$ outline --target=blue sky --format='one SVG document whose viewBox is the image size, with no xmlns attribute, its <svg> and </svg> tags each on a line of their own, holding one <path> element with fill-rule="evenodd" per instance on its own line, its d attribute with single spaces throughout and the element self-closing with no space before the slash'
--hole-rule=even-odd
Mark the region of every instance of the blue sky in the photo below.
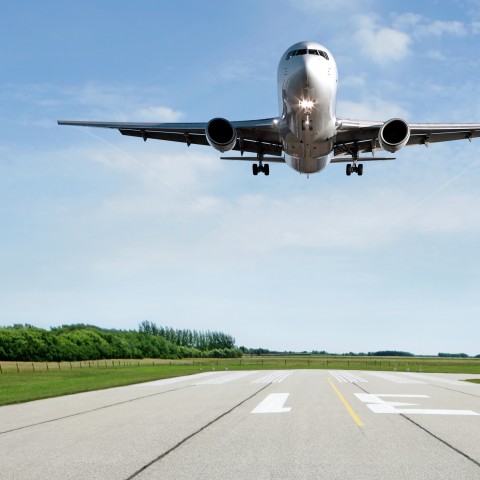
<svg viewBox="0 0 480 480">
<path fill-rule="evenodd" d="M 0 26 L 0 325 L 31 323 L 43 327 L 78 322 L 123 329 L 136 328 L 143 319 L 178 328 L 218 329 L 236 336 L 238 346 L 340 352 L 397 349 L 432 355 L 442 351 L 479 354 L 480 280 L 480 140 L 402 149 L 396 162 L 367 164 L 363 177 L 346 177 L 343 166 L 334 165 L 308 179 L 281 165 L 272 165 L 270 177 L 252 177 L 250 164 L 222 162 L 214 150 L 124 137 L 117 132 L 56 126 L 56 119 L 139 121 L 206 121 L 218 115 L 236 121 L 277 115 L 276 68 L 282 53 L 296 41 L 313 40 L 326 45 L 335 57 L 339 69 L 338 116 L 384 120 L 398 116 L 412 122 L 480 122 L 480 1 L 402 1 L 247 0 L 240 2 L 157 2 L 153 1 L 13 2 L 3 6 Z"/>
</svg>

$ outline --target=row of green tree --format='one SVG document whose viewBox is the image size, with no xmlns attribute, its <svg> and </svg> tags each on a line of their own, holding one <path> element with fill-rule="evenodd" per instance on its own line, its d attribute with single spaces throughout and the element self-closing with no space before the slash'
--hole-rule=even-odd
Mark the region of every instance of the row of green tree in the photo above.
<svg viewBox="0 0 480 480">
<path fill-rule="evenodd" d="M 193 358 L 222 358 L 242 356 L 242 351 L 235 347 L 235 339 L 229 335 L 219 332 L 204 332 L 185 330 L 174 330 L 170 328 L 160 327 L 150 322 L 143 322 L 137 330 L 109 330 L 90 325 L 79 324 L 56 327 L 47 330 L 28 325 L 16 325 L 9 327 L 0 327 L 0 360 L 7 361 L 75 361 L 120 358 L 161 358 L 170 359 Z"/>
</svg>

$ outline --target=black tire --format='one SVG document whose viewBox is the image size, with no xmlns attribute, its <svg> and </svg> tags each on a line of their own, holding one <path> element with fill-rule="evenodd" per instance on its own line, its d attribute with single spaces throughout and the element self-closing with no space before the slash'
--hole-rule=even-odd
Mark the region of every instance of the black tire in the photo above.
<svg viewBox="0 0 480 480">
<path fill-rule="evenodd" d="M 363 164 L 359 164 L 358 166 L 358 170 L 357 171 L 359 176 L 362 176 L 363 174 Z"/>
<path fill-rule="evenodd" d="M 252 165 L 252 172 L 254 176 L 257 176 L 259 171 L 258 165 L 255 163 L 253 164 Z"/>
<path fill-rule="evenodd" d="M 265 164 L 263 167 L 263 169 L 264 175 L 268 176 L 269 174 L 269 164 Z"/>
<path fill-rule="evenodd" d="M 352 171 L 352 166 L 351 164 L 347 164 L 346 167 L 346 175 L 349 176 L 351 175 Z"/>
</svg>

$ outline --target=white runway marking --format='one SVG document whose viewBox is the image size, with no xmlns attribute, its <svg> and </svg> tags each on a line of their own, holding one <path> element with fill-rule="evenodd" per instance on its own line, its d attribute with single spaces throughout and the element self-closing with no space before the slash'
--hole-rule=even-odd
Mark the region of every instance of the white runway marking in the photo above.
<svg viewBox="0 0 480 480">
<path fill-rule="evenodd" d="M 342 383 L 346 382 L 355 383 L 368 383 L 368 381 L 358 376 L 346 371 L 329 371 L 329 372 L 338 382 Z"/>
<path fill-rule="evenodd" d="M 273 393 L 275 394 L 270 394 L 250 413 L 285 413 L 290 411 L 292 409 L 289 407 L 283 407 L 290 394 L 288 393 Z"/>
<path fill-rule="evenodd" d="M 136 386 L 147 387 L 155 387 L 183 382 L 184 381 L 190 381 L 194 379 L 201 378 L 211 375 L 215 374 L 217 372 L 204 372 L 206 373 L 201 373 L 188 376 L 177 377 L 157 380 L 153 381 L 134 385 Z"/>
<path fill-rule="evenodd" d="M 291 372 L 293 371 L 274 371 L 258 379 L 253 380 L 251 383 L 253 384 L 257 384 L 262 383 L 262 384 L 271 383 L 280 383 L 293 373 Z"/>
<path fill-rule="evenodd" d="M 383 398 L 431 398 L 426 395 L 394 394 L 375 394 L 355 393 L 355 395 L 358 399 L 367 404 L 367 407 L 375 413 L 392 414 L 401 414 L 446 415 L 477 416 L 480 414 L 470 410 L 433 409 L 415 408 L 398 408 L 403 407 L 417 406 L 419 404 L 383 400 Z"/>
<path fill-rule="evenodd" d="M 205 380 L 205 381 L 193 383 L 193 385 L 217 385 L 226 383 L 237 380 L 246 376 L 256 373 L 256 371 L 241 371 L 237 372 Z"/>
<path fill-rule="evenodd" d="M 399 384 L 424 384 L 424 382 L 407 378 L 403 378 L 399 376 L 387 373 L 381 372 L 368 372 L 369 375 L 379 377 L 385 380 L 386 380 Z"/>
<path fill-rule="evenodd" d="M 439 382 L 459 386 L 475 386 L 474 383 L 463 382 L 465 381 L 447 379 L 433 376 L 434 375 L 428 376 L 416 373 L 402 372 L 400 374 L 405 376 L 409 376 L 415 378 L 419 378 L 426 381 L 426 382 L 431 381 Z M 424 383 L 423 381 L 418 383 Z"/>
</svg>

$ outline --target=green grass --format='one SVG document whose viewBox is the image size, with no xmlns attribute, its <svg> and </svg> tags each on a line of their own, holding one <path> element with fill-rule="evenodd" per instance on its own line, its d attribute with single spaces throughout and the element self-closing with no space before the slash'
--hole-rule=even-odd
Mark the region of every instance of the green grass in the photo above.
<svg viewBox="0 0 480 480">
<path fill-rule="evenodd" d="M 0 405 L 4 405 L 25 402 L 40 399 L 131 384 L 191 374 L 199 372 L 199 368 L 191 366 L 171 366 L 167 365 L 155 366 L 142 365 L 133 367 L 99 368 L 75 368 L 71 370 L 55 371 L 45 371 L 35 372 L 31 371 L 11 372 L 5 373 L 0 376 Z"/>
<path fill-rule="evenodd" d="M 12 362 L 0 362 L 0 405 L 18 403 L 45 398 L 113 387 L 196 373 L 201 371 L 226 370 L 313 369 L 333 369 L 401 371 L 436 373 L 453 373 L 480 374 L 480 359 L 468 359 L 388 357 L 343 357 L 300 355 L 285 356 L 245 357 L 241 359 L 213 359 L 171 360 L 128 360 L 50 363 Z"/>
<path fill-rule="evenodd" d="M 468 380 L 464 380 L 468 382 L 480 384 L 480 379 L 466 379 Z"/>
</svg>

